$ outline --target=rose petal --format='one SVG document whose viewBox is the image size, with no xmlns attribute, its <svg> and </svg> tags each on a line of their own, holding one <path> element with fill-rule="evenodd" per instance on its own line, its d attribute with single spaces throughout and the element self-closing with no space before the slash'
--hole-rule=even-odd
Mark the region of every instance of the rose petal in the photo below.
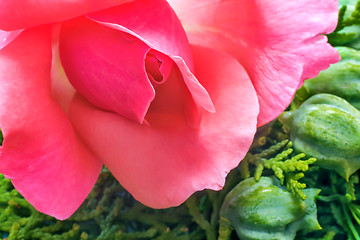
<svg viewBox="0 0 360 240">
<path fill-rule="evenodd" d="M 339 61 L 339 55 L 326 41 L 326 37 L 318 35 L 325 33 L 329 33 L 335 29 L 337 23 L 338 9 L 338 0 L 321 0 L 317 1 L 307 0 L 282 1 L 264 0 L 249 1 L 229 0 L 168 0 L 178 15 L 184 26 L 191 43 L 215 48 L 223 50 L 237 58 L 247 71 L 254 85 L 259 97 L 260 106 L 259 125 L 263 125 L 278 116 L 290 103 L 296 90 L 304 78 L 313 77 L 321 70 L 325 69 L 332 63 Z"/>
<path fill-rule="evenodd" d="M 304 82 L 305 79 L 315 78 L 319 74 L 320 70 L 324 70 L 328 68 L 330 63 L 334 63 L 340 60 L 340 56 L 336 49 L 335 49 L 329 44 L 327 44 L 327 37 L 322 35 L 311 38 L 306 44 L 294 50 L 298 56 L 303 58 L 305 62 L 304 69 L 301 77 L 301 81 L 298 87 L 299 89 Z"/>
<path fill-rule="evenodd" d="M 193 67 L 193 63 L 191 53 L 188 42 L 187 37 L 179 20 L 174 12 L 167 2 L 163 0 L 139 0 L 116 7 L 87 15 L 89 18 L 99 23 L 114 29 L 128 33 L 138 38 L 153 49 L 170 57 L 176 64 L 180 70 L 187 86 L 192 94 L 195 101 L 198 105 L 210 112 L 214 112 L 215 110 L 210 98 L 205 90 L 192 73 Z M 149 9 L 156 9 L 156 11 L 149 11 Z"/>
<path fill-rule="evenodd" d="M 67 113 L 67 109 L 73 97 L 76 92 L 76 90 L 70 83 L 66 75 L 61 63 L 59 53 L 59 32 L 60 28 L 59 27 L 55 30 L 53 30 L 52 58 L 51 71 L 51 85 L 52 95 L 64 112 Z"/>
<path fill-rule="evenodd" d="M 53 216 L 59 219 L 64 219 L 68 217 L 77 209 L 87 196 L 96 180 L 102 165 L 84 146 L 77 138 L 70 123 L 50 94 L 51 37 L 50 30 L 44 28 L 25 30 L 20 36 L 5 48 L 0 51 L 0 126 L 4 136 L 4 141 L 0 149 L 0 172 L 11 178 L 16 189 L 37 209 L 42 212 Z"/>
<path fill-rule="evenodd" d="M 0 30 L 0 50 L 6 46 L 16 38 L 23 30 L 11 31 L 4 31 Z"/>
<path fill-rule="evenodd" d="M 211 96 L 217 111 L 216 113 L 204 112 L 201 125 L 196 129 L 184 125 L 183 128 L 154 128 L 129 121 L 113 113 L 105 112 L 93 107 L 80 97 L 74 99 L 69 109 L 70 119 L 80 135 L 98 156 L 102 156 L 103 161 L 125 188 L 138 200 L 152 207 L 160 208 L 178 205 L 184 201 L 195 191 L 207 188 L 218 190 L 223 186 L 226 174 L 233 168 L 237 166 L 239 162 L 245 155 L 252 141 L 256 128 L 256 122 L 258 111 L 257 97 L 249 78 L 244 70 L 234 59 L 223 53 L 200 47 L 194 47 L 193 52 L 195 63 L 195 72 L 202 85 L 207 89 Z"/>
<path fill-rule="evenodd" d="M 87 19 L 78 19 L 63 24 L 60 35 L 60 59 L 67 76 L 74 87 L 93 104 L 100 108 L 119 113 L 128 118 L 142 123 L 144 117 L 151 102 L 155 98 L 155 93 L 145 71 L 145 59 L 150 47 L 131 35 L 106 27 Z"/>
<path fill-rule="evenodd" d="M 171 68 L 178 67 L 182 73 L 183 79 L 194 100 L 193 108 L 203 108 L 211 112 L 215 111 L 214 107 L 208 94 L 191 72 L 192 60 L 186 35 L 179 21 L 171 8 L 165 0 L 140 0 L 92 14 L 88 16 L 91 21 L 81 18 L 64 23 L 61 31 L 60 46 L 60 57 L 66 73 L 73 86 L 89 101 L 96 106 L 119 114 L 128 118 L 142 123 L 149 107 L 155 96 L 151 80 L 154 84 L 154 78 L 161 78 L 161 82 L 165 82 Z M 150 68 L 150 55 L 154 61 L 162 59 L 162 69 Z M 198 120 L 191 116 L 190 124 L 195 126 Z M 155 7 L 158 11 L 147 11 Z M 190 63 L 190 67 L 186 64 L 184 58 Z M 189 111 L 195 113 L 194 109 Z"/>
<path fill-rule="evenodd" d="M 88 15 L 89 18 L 93 20 L 104 24 L 122 31 L 126 31 L 142 40 L 154 49 L 165 54 L 172 56 L 179 56 L 183 58 L 191 70 L 193 66 L 191 53 L 187 37 L 181 24 L 178 18 L 173 10 L 165 0 L 137 0 L 125 4 L 102 11 L 96 12 Z"/>
<path fill-rule="evenodd" d="M 53 1 L 45 0 L 23 0 L 19 1 L 7 0 L 1 0 L 0 17 L 0 29 L 7 30 L 14 30 L 27 28 L 43 24 L 62 21 L 86 14 L 92 12 L 118 5 L 133 0 L 70 0 L 51 0 Z"/>
<path fill-rule="evenodd" d="M 178 127 L 182 128 L 186 125 L 196 128 L 199 126 L 202 116 L 202 109 L 197 106 L 196 102 L 201 94 L 197 95 L 196 91 L 188 87 L 184 81 L 183 76 L 179 68 L 175 64 L 172 59 L 165 55 L 152 49 L 149 53 L 153 54 L 161 63 L 161 67 L 165 65 L 163 70 L 161 75 L 167 75 L 166 79 L 161 82 L 153 83 L 156 93 L 156 97 L 152 102 L 147 112 L 145 119 L 147 123 L 154 127 Z M 166 65 L 171 65 L 172 67 L 167 67 Z"/>
</svg>

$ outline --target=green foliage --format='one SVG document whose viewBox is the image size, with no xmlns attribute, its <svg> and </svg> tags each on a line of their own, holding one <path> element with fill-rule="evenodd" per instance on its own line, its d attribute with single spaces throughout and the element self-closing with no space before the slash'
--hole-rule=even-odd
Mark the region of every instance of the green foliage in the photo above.
<svg viewBox="0 0 360 240">
<path fill-rule="evenodd" d="M 333 46 L 347 46 L 359 49 L 360 47 L 360 1 L 356 0 L 340 0 L 339 3 L 340 3 L 339 18 L 338 25 L 335 31 L 328 35 L 329 41 Z"/>
<path fill-rule="evenodd" d="M 103 240 L 150 239 L 165 240 L 169 239 L 180 240 L 189 240 L 204 239 L 205 234 L 197 225 L 192 222 L 192 217 L 188 212 L 186 206 L 181 206 L 177 208 L 172 208 L 164 210 L 155 210 L 147 207 L 134 200 L 119 184 L 112 176 L 109 172 L 105 170 L 101 174 L 97 183 L 87 199 L 78 211 L 70 218 L 64 221 L 59 221 L 53 218 L 37 212 L 12 186 L 9 180 L 0 175 L 0 237 L 7 237 L 8 240 L 43 240 L 90 239 Z"/>
<path fill-rule="evenodd" d="M 317 206 L 319 221 L 323 229 L 315 232 L 311 231 L 303 231 L 295 238 L 299 240 L 307 239 L 316 240 L 327 239 L 331 240 L 336 239 L 360 239 L 360 204 L 358 200 L 360 196 L 359 179 L 357 174 L 350 177 L 348 182 L 336 173 L 325 169 L 313 167 L 307 172 L 303 180 L 310 187 L 321 186 L 321 195 L 317 197 Z"/>
<path fill-rule="evenodd" d="M 240 167 L 243 178 L 248 178 L 252 175 L 249 170 L 249 164 L 255 165 L 254 176 L 255 180 L 259 181 L 264 169 L 272 170 L 276 177 L 278 177 L 283 186 L 286 182 L 286 186 L 291 193 L 298 196 L 305 201 L 305 195 L 302 190 L 306 187 L 306 185 L 298 181 L 304 176 L 302 172 L 307 171 L 309 167 L 309 165 L 313 164 L 316 160 L 315 158 L 311 158 L 304 160 L 305 154 L 301 153 L 296 155 L 293 154 L 292 142 L 288 140 L 284 140 L 268 148 L 257 154 L 248 153 L 244 160 L 241 162 Z"/>
</svg>

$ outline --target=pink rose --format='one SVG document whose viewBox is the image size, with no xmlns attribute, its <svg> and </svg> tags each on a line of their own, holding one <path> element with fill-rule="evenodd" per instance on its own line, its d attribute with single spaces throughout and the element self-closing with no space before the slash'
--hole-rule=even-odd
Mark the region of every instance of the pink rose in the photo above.
<svg viewBox="0 0 360 240">
<path fill-rule="evenodd" d="M 0 19 L 0 96 L 0 127 L 5 138 L 0 151 L 0 172 L 11 179 L 16 189 L 38 210 L 60 219 L 66 219 L 79 207 L 90 191 L 104 163 L 124 187 L 138 200 L 151 207 L 161 208 L 179 205 L 194 192 L 206 188 L 217 190 L 222 188 L 227 174 L 243 158 L 251 144 L 256 128 L 272 120 L 288 106 L 296 90 L 306 78 L 313 77 L 339 59 L 339 55 L 328 43 L 324 34 L 333 31 L 337 22 L 338 1 L 334 0 L 168 0 L 79 0 L 65 1 L 1 0 Z"/>
</svg>

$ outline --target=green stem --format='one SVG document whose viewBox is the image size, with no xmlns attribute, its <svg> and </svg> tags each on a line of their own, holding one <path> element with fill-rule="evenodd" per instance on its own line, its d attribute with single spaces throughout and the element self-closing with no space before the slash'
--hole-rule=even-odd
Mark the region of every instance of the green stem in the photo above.
<svg viewBox="0 0 360 240">
<path fill-rule="evenodd" d="M 341 203 L 345 217 L 347 223 L 352 233 L 355 238 L 355 240 L 360 240 L 360 238 L 359 234 L 356 229 L 355 226 L 354 226 L 349 214 L 349 209 L 345 203 L 343 202 L 345 201 L 341 201 Z"/>
<path fill-rule="evenodd" d="M 216 231 L 214 231 L 210 224 L 204 217 L 200 212 L 198 206 L 196 197 L 192 196 L 186 201 L 186 204 L 189 210 L 189 212 L 192 216 L 195 222 L 205 231 L 207 238 L 207 240 L 216 240 Z"/>
<path fill-rule="evenodd" d="M 218 240 L 230 240 L 232 231 L 233 229 L 231 225 L 231 222 L 227 219 L 223 217 L 221 217 L 220 222 L 219 231 L 219 235 Z"/>
<path fill-rule="evenodd" d="M 357 223 L 360 225 L 360 217 L 359 219 L 360 213 L 360 209 L 356 206 L 355 205 L 350 203 L 349 206 L 350 211 L 352 214 Z"/>
<path fill-rule="evenodd" d="M 316 198 L 317 200 L 325 202 L 338 201 L 340 200 L 341 202 L 341 198 L 344 196 L 338 194 L 334 194 L 330 196 L 317 196 Z"/>
</svg>

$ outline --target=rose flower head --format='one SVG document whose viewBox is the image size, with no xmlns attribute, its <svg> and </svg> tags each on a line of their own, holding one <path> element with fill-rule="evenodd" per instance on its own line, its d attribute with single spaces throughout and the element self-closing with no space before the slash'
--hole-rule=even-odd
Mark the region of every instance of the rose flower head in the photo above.
<svg viewBox="0 0 360 240">
<path fill-rule="evenodd" d="M 339 55 L 327 42 L 326 34 L 334 30 L 337 24 L 338 0 L 167 0 L 52 0 L 1 0 L 0 19 L 0 127 L 4 137 L 0 152 L 0 173 L 11 179 L 14 186 L 37 210 L 60 219 L 66 219 L 80 206 L 92 188 L 104 164 L 127 190 L 139 201 L 153 208 L 164 208 L 181 204 L 194 192 L 205 188 L 219 190 L 224 184 L 227 173 L 239 164 L 251 145 L 257 127 L 265 124 L 277 117 L 290 103 L 295 92 L 302 84 L 304 79 L 311 78 L 339 60 Z"/>
</svg>

